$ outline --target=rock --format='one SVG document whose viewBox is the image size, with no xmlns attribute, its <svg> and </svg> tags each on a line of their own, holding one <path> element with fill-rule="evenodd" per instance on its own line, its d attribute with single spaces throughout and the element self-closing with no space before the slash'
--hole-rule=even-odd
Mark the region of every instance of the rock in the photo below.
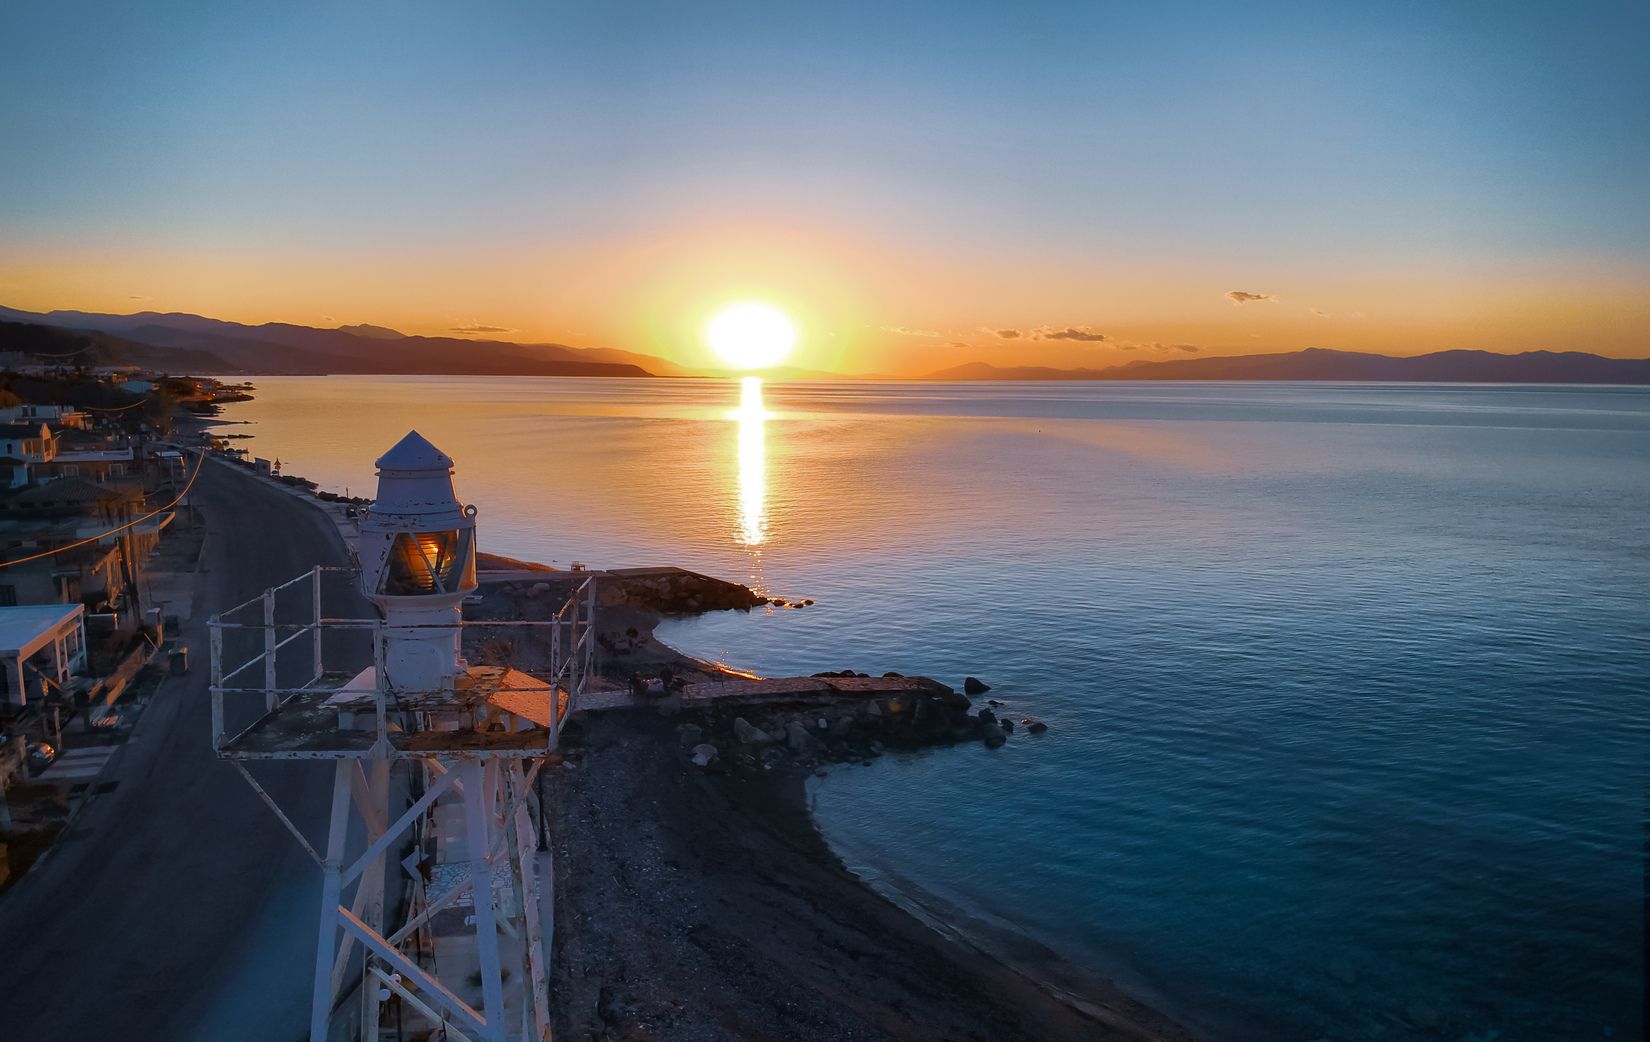
<svg viewBox="0 0 1650 1042">
<path fill-rule="evenodd" d="M 827 768 L 823 766 L 820 766 L 813 771 L 814 776 L 822 778 L 828 776 L 829 772 Z"/>
<path fill-rule="evenodd" d="M 703 768 L 709 767 L 718 758 L 718 751 L 715 746 L 707 743 L 702 743 L 694 747 L 691 760 L 694 765 Z"/>
<path fill-rule="evenodd" d="M 819 717 L 816 722 L 816 726 L 818 730 L 826 730 L 829 726 L 830 723 L 828 719 L 824 717 Z"/>
<path fill-rule="evenodd" d="M 681 725 L 678 729 L 678 735 L 683 745 L 694 746 L 701 743 L 703 736 L 702 728 L 697 725 L 689 723 Z"/>
<path fill-rule="evenodd" d="M 810 598 L 804 598 L 802 602 L 801 602 L 803 606 L 811 606 L 815 604 L 814 600 Z"/>
<path fill-rule="evenodd" d="M 1041 721 L 1031 720 L 1026 725 L 1026 730 L 1032 734 L 1038 734 L 1046 732 L 1048 729 L 1047 725 Z"/>
<path fill-rule="evenodd" d="M 977 677 L 969 676 L 965 678 L 963 686 L 964 693 L 968 695 L 976 695 L 984 693 L 990 690 L 990 686 L 981 681 Z"/>
<path fill-rule="evenodd" d="M 987 699 L 987 705 L 994 708 L 998 708 L 1003 706 L 1002 702 L 996 699 Z"/>
<path fill-rule="evenodd" d="M 873 718 L 879 718 L 884 714 L 878 700 L 872 699 L 865 702 L 865 716 Z"/>
<path fill-rule="evenodd" d="M 809 732 L 807 728 L 798 721 L 792 721 L 787 727 L 787 743 L 790 749 L 799 755 L 814 755 L 821 751 L 822 745 L 816 737 Z"/>
<path fill-rule="evenodd" d="M 733 721 L 733 730 L 736 737 L 743 745 L 765 745 L 770 743 L 774 740 L 769 734 L 751 724 L 741 716 Z"/>
<path fill-rule="evenodd" d="M 829 728 L 829 734 L 832 739 L 840 739 L 846 736 L 852 728 L 854 721 L 854 717 L 845 715 L 832 722 Z"/>
<path fill-rule="evenodd" d="M 982 723 L 987 724 L 995 724 L 998 722 L 995 714 L 989 707 L 978 711 L 976 718 Z"/>
<path fill-rule="evenodd" d="M 889 670 L 882 675 L 884 679 L 903 679 L 903 674 Z"/>
<path fill-rule="evenodd" d="M 528 590 L 529 595 L 534 596 L 540 596 L 548 593 L 550 589 L 550 584 L 543 582 L 538 582 L 530 586 Z"/>
<path fill-rule="evenodd" d="M 987 748 L 996 748 L 1006 743 L 1007 737 L 1006 733 L 994 723 L 985 723 L 981 729 L 982 738 Z"/>
<path fill-rule="evenodd" d="M 1004 733 L 1012 734 L 1014 730 L 1015 726 L 1012 720 L 1008 719 L 1003 719 L 998 721 L 998 725 L 1006 732 Z"/>
<path fill-rule="evenodd" d="M 873 754 L 880 755 L 884 752 L 885 748 L 881 742 L 872 739 L 868 747 Z"/>
</svg>

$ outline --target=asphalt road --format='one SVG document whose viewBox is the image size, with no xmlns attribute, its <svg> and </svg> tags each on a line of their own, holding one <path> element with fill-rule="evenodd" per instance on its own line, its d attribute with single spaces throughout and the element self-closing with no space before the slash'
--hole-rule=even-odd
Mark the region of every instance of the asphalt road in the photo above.
<svg viewBox="0 0 1650 1042">
<path fill-rule="evenodd" d="M 191 620 L 183 628 L 192 656 L 192 672 L 167 680 L 102 780 L 119 782 L 114 790 L 96 798 L 46 858 L 0 899 L 0 1038 L 44 1042 L 110 1038 L 129 1040 L 298 1040 L 305 1036 L 320 876 L 310 859 L 231 767 L 211 754 L 206 622 L 210 615 L 321 564 L 344 564 L 345 552 L 333 526 L 319 512 L 253 478 L 207 463 L 196 485 L 196 498 L 207 517 L 208 537 Z M 332 774 L 325 763 L 259 765 L 252 770 L 314 841 L 324 834 Z M 368 610 L 360 599 L 342 592 L 324 607 L 328 615 L 362 615 Z M 341 665 L 366 665 L 365 652 Z"/>
</svg>

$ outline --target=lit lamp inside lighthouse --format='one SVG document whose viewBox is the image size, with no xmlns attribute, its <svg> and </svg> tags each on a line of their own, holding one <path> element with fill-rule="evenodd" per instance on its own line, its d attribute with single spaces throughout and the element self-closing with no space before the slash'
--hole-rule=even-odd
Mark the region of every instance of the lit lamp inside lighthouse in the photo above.
<svg viewBox="0 0 1650 1042">
<path fill-rule="evenodd" d="M 460 504 L 453 486 L 453 461 L 414 430 L 376 461 L 379 480 L 377 498 L 360 527 L 359 551 L 364 595 L 377 606 L 384 620 L 384 683 L 389 689 L 406 693 L 451 690 L 455 679 L 465 668 L 460 656 L 461 608 L 464 598 L 476 589 L 475 507 Z"/>
</svg>

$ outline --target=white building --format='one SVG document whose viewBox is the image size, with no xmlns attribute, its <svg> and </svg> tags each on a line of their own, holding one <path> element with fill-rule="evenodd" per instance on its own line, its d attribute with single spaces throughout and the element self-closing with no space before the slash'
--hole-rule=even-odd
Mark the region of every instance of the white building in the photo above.
<svg viewBox="0 0 1650 1042">
<path fill-rule="evenodd" d="M 73 674 L 86 668 L 85 608 L 79 604 L 33 604 L 0 608 L 0 702 L 21 708 L 32 698 L 39 698 L 47 684 L 66 685 Z"/>
<path fill-rule="evenodd" d="M 57 424 L 64 427 L 85 430 L 91 426 L 91 415 L 73 406 L 33 404 L 26 403 L 15 406 L 0 409 L 0 424 L 41 423 Z"/>
</svg>

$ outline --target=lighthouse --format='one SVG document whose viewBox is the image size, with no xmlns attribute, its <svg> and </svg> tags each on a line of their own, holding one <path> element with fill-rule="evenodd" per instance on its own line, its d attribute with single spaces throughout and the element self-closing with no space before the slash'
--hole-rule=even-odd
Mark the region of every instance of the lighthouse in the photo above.
<svg viewBox="0 0 1650 1042">
<path fill-rule="evenodd" d="M 320 565 L 210 619 L 212 743 L 218 757 L 232 761 L 322 871 L 309 1030 L 310 1042 L 337 1038 L 338 1018 L 352 1005 L 356 1037 L 375 1040 L 390 996 L 401 1000 L 395 1016 L 424 1019 L 429 1029 L 482 1042 L 550 1039 L 549 971 L 554 907 L 548 825 L 542 809 L 545 767 L 558 750 L 561 729 L 591 679 L 595 649 L 595 579 L 566 575 L 567 598 L 559 611 L 526 618 L 487 617 L 470 623 L 491 639 L 473 641 L 477 663 L 464 661 L 464 600 L 478 589 L 475 509 L 460 502 L 454 488 L 454 461 L 414 430 L 377 459 L 378 497 L 359 527 L 356 569 Z M 334 760 L 331 814 L 324 847 L 317 846 L 243 762 Z M 374 608 L 371 618 L 339 618 L 325 612 L 334 576 L 357 586 Z M 396 860 L 409 846 L 428 871 L 414 874 L 404 918 L 394 919 L 387 880 L 401 879 Z M 434 931 L 433 916 L 461 899 L 470 911 L 461 919 Z M 358 638 L 371 636 L 372 663 L 365 666 Z M 236 731 L 228 722 L 251 717 L 254 722 Z"/>
<path fill-rule="evenodd" d="M 461 504 L 453 486 L 454 461 L 414 430 L 376 460 L 379 493 L 360 527 L 359 553 L 363 593 L 377 608 L 384 623 L 383 682 L 388 691 L 410 694 L 451 690 L 466 667 L 461 657 L 461 605 L 476 588 L 475 507 Z"/>
</svg>

